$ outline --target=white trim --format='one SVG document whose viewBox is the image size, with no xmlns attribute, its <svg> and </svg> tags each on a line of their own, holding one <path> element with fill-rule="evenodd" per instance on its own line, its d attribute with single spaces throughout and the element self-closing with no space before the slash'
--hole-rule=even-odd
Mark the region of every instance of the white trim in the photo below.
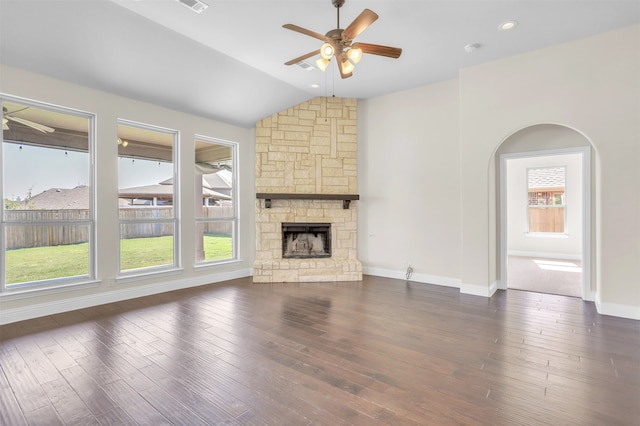
<svg viewBox="0 0 640 426">
<path fill-rule="evenodd" d="M 591 213 L 592 209 L 591 188 L 591 147 L 584 147 L 582 150 L 582 192 L 583 203 L 582 210 L 583 215 L 582 228 L 582 257 L 581 261 L 583 276 L 583 300 L 591 301 L 595 301 L 595 293 L 592 289 L 591 268 L 591 262 L 592 250 L 591 246 L 592 240 L 592 230 Z"/>
<path fill-rule="evenodd" d="M 565 239 L 569 238 L 569 234 L 567 233 L 553 233 L 531 232 L 526 232 L 523 234 L 527 237 L 534 238 Z"/>
<path fill-rule="evenodd" d="M 456 278 L 445 277 L 418 273 L 413 273 L 409 279 L 407 280 L 406 271 L 394 270 L 363 266 L 363 274 L 388 278 L 404 280 L 421 283 L 449 287 L 460 288 L 461 280 Z"/>
<path fill-rule="evenodd" d="M 218 268 L 222 266 L 226 266 L 243 263 L 243 259 L 230 259 L 228 260 L 216 261 L 196 263 L 194 266 L 195 270 L 201 269 L 212 268 Z"/>
<path fill-rule="evenodd" d="M 234 141 L 208 136 L 202 134 L 196 133 L 193 138 L 194 142 L 200 141 L 212 144 L 225 146 L 231 149 L 232 162 L 231 171 L 232 178 L 231 193 L 233 212 L 232 218 L 222 218 L 218 221 L 228 221 L 232 223 L 232 259 L 227 259 L 230 261 L 238 261 L 241 251 L 240 243 L 241 237 L 241 231 L 239 226 L 241 211 L 239 200 L 240 188 L 240 181 L 239 177 L 241 168 L 239 158 L 239 143 Z M 200 261 L 202 262 L 195 262 L 195 267 L 213 265 L 217 265 L 220 263 Z M 194 225 L 200 222 L 204 223 L 214 221 L 212 218 L 201 218 L 195 217 Z"/>
<path fill-rule="evenodd" d="M 507 161 L 511 159 L 545 156 L 554 156 L 580 154 L 582 158 L 582 219 L 582 251 L 581 255 L 582 273 L 582 300 L 593 301 L 593 293 L 591 289 L 591 181 L 591 146 L 574 147 L 525 152 L 500 154 L 500 172 L 499 193 L 500 199 L 499 206 L 500 222 L 499 226 L 500 232 L 500 273 L 499 289 L 507 289 L 507 278 L 507 216 L 506 189 L 507 185 L 506 176 Z M 585 136 L 580 133 L 587 140 Z"/>
<path fill-rule="evenodd" d="M 12 290 L 0 293 L 0 302 L 5 302 L 39 296 L 46 296 L 48 295 L 77 290 L 96 287 L 100 285 L 100 281 L 98 280 L 72 282 L 68 282 L 64 279 L 51 280 L 59 284 L 54 284 L 44 285 L 40 283 L 22 286 Z"/>
<path fill-rule="evenodd" d="M 125 288 L 83 296 L 11 309 L 2 309 L 0 316 L 0 325 L 7 324 L 24 320 L 71 311 L 114 302 L 152 295 L 171 291 L 194 287 L 216 283 L 229 280 L 251 276 L 250 269 L 243 269 L 235 271 L 226 272 L 199 277 L 173 281 L 159 284 L 155 283 L 137 287 Z"/>
<path fill-rule="evenodd" d="M 144 218 L 124 219 L 118 214 L 119 241 L 118 248 L 119 270 L 118 277 L 125 277 L 129 276 L 129 270 L 122 271 L 122 258 L 121 247 L 122 235 L 121 226 L 131 224 L 158 223 L 173 224 L 173 234 L 171 235 L 173 246 L 173 257 L 171 265 L 162 265 L 161 268 L 167 267 L 171 269 L 181 269 L 181 252 L 182 248 L 181 241 L 181 196 L 180 189 L 181 185 L 180 180 L 180 148 L 181 134 L 180 130 L 167 128 L 160 126 L 148 124 L 126 119 L 119 118 L 115 121 L 118 134 L 120 133 L 120 127 L 127 127 L 135 129 L 141 129 L 152 132 L 168 135 L 172 137 L 171 154 L 173 187 L 172 202 L 172 217 L 168 218 Z M 117 159 L 125 158 L 118 153 Z M 140 268 L 142 269 L 155 268 L 154 266 Z M 141 160 L 151 161 L 148 157 Z"/>
<path fill-rule="evenodd" d="M 82 220 L 64 220 L 66 219 L 43 221 L 4 221 L 4 202 L 0 207 L 0 267 L 0 271 L 6 271 L 5 258 L 6 247 L 5 234 L 7 227 L 18 226 L 63 226 L 67 225 L 80 226 L 87 226 L 89 238 L 87 242 L 88 248 L 88 261 L 87 282 L 82 282 L 81 285 L 97 281 L 97 235 L 96 162 L 96 151 L 97 137 L 96 128 L 97 114 L 74 108 L 7 94 L 0 92 L 0 103 L 5 101 L 60 114 L 82 118 L 87 121 L 87 156 L 89 187 L 89 218 Z M 20 283 L 19 288 L 24 284 L 33 289 L 60 289 L 66 287 L 78 286 L 78 280 L 73 277 L 55 277 L 55 278 L 27 283 Z M 26 294 L 28 291 L 14 290 L 6 282 L 6 277 L 3 273 L 0 280 L 0 300 L 9 300 L 8 295 L 14 295 Z M 3 189 L 4 173 L 0 172 L 0 194 L 2 199 L 6 198 Z M 0 165 L 4 163 L 3 153 L 4 149 L 0 144 Z M 47 147 L 47 144 L 35 144 L 41 147 Z M 63 283 L 51 286 L 50 282 Z M 74 151 L 85 152 L 76 147 Z M 62 151 L 63 146 L 54 146 Z"/>
<path fill-rule="evenodd" d="M 125 273 L 115 277 L 115 282 L 120 283 L 118 284 L 133 282 L 150 278 L 157 276 L 167 276 L 181 274 L 185 270 L 182 268 L 159 266 L 161 267 L 156 267 L 140 268 L 129 270 Z"/>
<path fill-rule="evenodd" d="M 581 260 L 582 258 L 580 254 L 557 253 L 555 252 L 535 252 L 512 250 L 508 250 L 508 255 L 511 256 L 532 257 L 543 258 L 557 259 L 576 260 Z"/>
<path fill-rule="evenodd" d="M 488 286 L 484 285 L 464 283 L 461 284 L 460 289 L 461 294 L 465 294 L 478 296 L 490 298 L 498 289 L 498 282 L 494 281 L 491 285 Z"/>
<path fill-rule="evenodd" d="M 636 320 L 640 320 L 640 307 L 632 305 L 624 305 L 606 302 L 602 302 L 599 297 L 595 297 L 595 302 L 596 308 L 599 314 L 631 319 Z"/>
</svg>

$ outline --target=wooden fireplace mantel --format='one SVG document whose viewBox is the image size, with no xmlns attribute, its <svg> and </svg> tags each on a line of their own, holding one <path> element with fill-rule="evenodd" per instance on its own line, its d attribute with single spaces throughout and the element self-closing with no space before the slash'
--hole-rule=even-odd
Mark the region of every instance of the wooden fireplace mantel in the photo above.
<svg viewBox="0 0 640 426">
<path fill-rule="evenodd" d="M 265 199 L 265 208 L 271 208 L 271 200 L 276 199 L 303 200 L 334 200 L 343 201 L 343 209 L 348 209 L 351 201 L 360 199 L 359 194 L 327 194 L 295 193 L 256 193 L 256 199 Z"/>
</svg>

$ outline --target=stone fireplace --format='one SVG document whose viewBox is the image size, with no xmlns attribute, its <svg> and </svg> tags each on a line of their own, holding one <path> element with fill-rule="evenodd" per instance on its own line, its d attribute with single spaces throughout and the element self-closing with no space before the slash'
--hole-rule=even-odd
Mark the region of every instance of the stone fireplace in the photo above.
<svg viewBox="0 0 640 426">
<path fill-rule="evenodd" d="M 311 100 L 262 120 L 256 124 L 256 253 L 253 277 L 254 283 L 333 281 L 358 281 L 362 279 L 362 265 L 357 259 L 357 179 L 356 99 L 320 97 Z"/>
</svg>

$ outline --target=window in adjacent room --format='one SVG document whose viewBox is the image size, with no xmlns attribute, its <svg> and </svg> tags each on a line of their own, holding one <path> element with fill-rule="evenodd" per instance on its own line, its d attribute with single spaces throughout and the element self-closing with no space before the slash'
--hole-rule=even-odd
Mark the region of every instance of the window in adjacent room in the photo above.
<svg viewBox="0 0 640 426">
<path fill-rule="evenodd" d="M 566 166 L 531 168 L 527 170 L 528 196 L 528 233 L 565 233 L 566 229 L 565 183 L 566 177 Z"/>
<path fill-rule="evenodd" d="M 6 292 L 28 288 L 64 286 L 87 282 L 94 279 L 95 227 L 93 180 L 94 115 L 72 109 L 6 96 L 1 96 L 3 112 L 3 138 L 0 158 L 2 166 L 0 192 L 3 201 L 0 218 L 1 230 L 0 289 Z"/>
<path fill-rule="evenodd" d="M 236 178 L 237 167 L 236 158 L 237 144 L 197 135 L 195 143 L 195 196 L 196 236 L 195 240 L 196 264 L 206 264 L 232 260 L 237 258 L 237 227 Z"/>
<path fill-rule="evenodd" d="M 118 120 L 118 139 L 112 142 L 118 145 L 118 191 L 120 234 L 120 272 L 124 275 L 136 275 L 172 269 L 179 267 L 178 244 L 178 220 L 177 171 L 175 157 L 178 135 L 177 131 L 123 120 Z"/>
</svg>

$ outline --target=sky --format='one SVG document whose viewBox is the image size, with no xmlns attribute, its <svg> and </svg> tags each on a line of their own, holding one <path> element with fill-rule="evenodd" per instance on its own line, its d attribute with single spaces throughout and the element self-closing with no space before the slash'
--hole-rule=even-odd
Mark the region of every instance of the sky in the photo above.
<svg viewBox="0 0 640 426">
<path fill-rule="evenodd" d="M 52 188 L 71 189 L 80 185 L 89 185 L 90 181 L 87 157 L 87 153 L 7 143 L 3 143 L 2 149 L 3 199 L 23 200 L 31 189 L 31 195 L 34 196 Z M 123 188 L 154 184 L 158 183 L 169 178 L 173 175 L 173 164 L 145 160 L 120 158 L 118 161 L 119 187 Z"/>
</svg>

